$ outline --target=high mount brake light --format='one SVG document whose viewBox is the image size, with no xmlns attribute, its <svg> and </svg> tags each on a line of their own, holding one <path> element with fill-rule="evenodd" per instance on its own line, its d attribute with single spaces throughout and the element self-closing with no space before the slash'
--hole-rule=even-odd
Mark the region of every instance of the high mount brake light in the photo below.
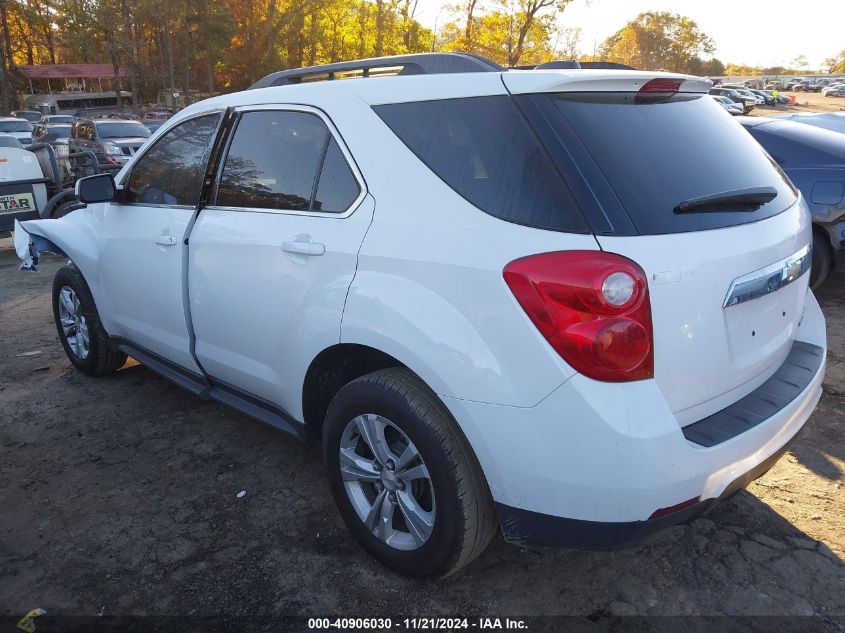
<svg viewBox="0 0 845 633">
<path fill-rule="evenodd" d="M 646 278 L 642 269 L 633 261 L 618 255 L 597 251 L 565 251 L 533 255 L 510 262 L 503 271 L 504 280 L 532 322 L 551 345 L 574 369 L 591 378 L 612 382 L 640 380 L 653 377 L 654 356 L 651 311 Z"/>
<path fill-rule="evenodd" d="M 641 93 L 675 93 L 679 92 L 682 81 L 681 79 L 659 78 L 656 78 L 650 80 L 643 85 L 638 92 Z"/>
</svg>

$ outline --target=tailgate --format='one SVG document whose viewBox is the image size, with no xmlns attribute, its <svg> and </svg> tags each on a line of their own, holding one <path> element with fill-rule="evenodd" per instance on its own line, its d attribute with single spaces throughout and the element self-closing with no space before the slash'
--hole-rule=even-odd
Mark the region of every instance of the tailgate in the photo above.
<svg viewBox="0 0 845 633">
<path fill-rule="evenodd" d="M 630 257 L 643 268 L 648 278 L 654 331 L 655 379 L 682 425 L 694 422 L 730 404 L 761 384 L 778 369 L 789 353 L 803 312 L 810 276 L 794 261 L 805 253 L 804 263 L 808 266 L 811 230 L 802 201 L 786 212 L 758 223 L 714 230 L 670 235 L 597 238 L 603 250 Z"/>
</svg>

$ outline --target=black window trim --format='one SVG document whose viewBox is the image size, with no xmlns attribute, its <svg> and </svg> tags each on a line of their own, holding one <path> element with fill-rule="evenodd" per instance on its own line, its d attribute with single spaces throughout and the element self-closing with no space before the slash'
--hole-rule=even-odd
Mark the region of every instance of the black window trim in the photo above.
<svg viewBox="0 0 845 633">
<path fill-rule="evenodd" d="M 357 164 L 338 130 L 326 113 L 317 107 L 297 104 L 258 104 L 240 106 L 233 108 L 237 119 L 229 131 L 224 148 L 219 158 L 212 191 L 209 196 L 209 200 L 216 201 L 223 168 L 241 116 L 247 112 L 278 111 L 297 112 L 315 115 L 326 125 L 329 133 L 325 142 L 312 191 L 312 200 L 318 186 L 327 149 L 333 139 L 340 150 L 359 187 L 358 195 L 343 212 L 334 212 L 311 210 L 279 209 L 252 207 L 236 207 L 213 204 L 205 204 L 204 209 L 225 211 L 290 215 L 302 215 L 314 217 L 337 218 L 347 218 L 358 209 L 368 193 L 366 182 Z"/>
<path fill-rule="evenodd" d="M 174 125 L 168 125 L 166 129 L 161 128 L 148 138 L 156 137 L 153 142 L 144 143 L 139 151 L 132 157 L 132 161 L 126 165 L 132 166 L 120 176 L 120 182 L 115 185 L 118 192 L 124 192 L 129 184 L 135 167 L 152 148 L 173 129 L 191 121 L 214 114 L 221 115 L 213 135 L 215 142 L 222 126 L 226 122 L 228 109 L 224 107 L 215 107 L 176 121 Z M 156 204 L 150 203 L 128 202 L 119 199 L 111 203 L 123 206 L 136 206 L 152 208 L 164 208 L 193 211 L 197 209 L 199 205 Z M 212 157 L 209 153 L 209 160 L 206 164 L 206 169 L 203 173 L 204 177 Z M 202 196 L 202 191 L 205 187 L 205 181 L 201 185 L 200 203 Z"/>
</svg>

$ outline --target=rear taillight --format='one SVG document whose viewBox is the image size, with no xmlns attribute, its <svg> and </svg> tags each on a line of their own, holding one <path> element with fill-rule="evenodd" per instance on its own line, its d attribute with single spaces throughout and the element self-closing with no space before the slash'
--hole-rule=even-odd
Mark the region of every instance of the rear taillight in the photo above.
<svg viewBox="0 0 845 633">
<path fill-rule="evenodd" d="M 681 79 L 664 78 L 654 78 L 645 83 L 638 92 L 641 93 L 677 93 L 680 89 L 682 81 Z"/>
<path fill-rule="evenodd" d="M 642 269 L 633 261 L 618 255 L 597 251 L 569 251 L 537 254 L 510 262 L 503 271 L 505 281 L 535 326 L 565 361 L 582 374 L 598 380 L 615 382 L 639 380 L 653 377 L 653 343 L 651 311 L 646 278 Z"/>
</svg>

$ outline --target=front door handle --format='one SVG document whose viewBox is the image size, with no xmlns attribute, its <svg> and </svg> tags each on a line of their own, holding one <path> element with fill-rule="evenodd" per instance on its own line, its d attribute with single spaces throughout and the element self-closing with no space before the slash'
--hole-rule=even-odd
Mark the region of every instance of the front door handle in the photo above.
<svg viewBox="0 0 845 633">
<path fill-rule="evenodd" d="M 155 243 L 159 245 L 168 246 L 174 245 L 177 243 L 177 239 L 173 236 L 167 235 L 162 235 L 155 239 Z"/>
<path fill-rule="evenodd" d="M 287 253 L 306 256 L 320 256 L 324 254 L 326 249 L 324 244 L 315 242 L 305 241 L 289 240 L 282 243 L 282 250 Z"/>
</svg>

